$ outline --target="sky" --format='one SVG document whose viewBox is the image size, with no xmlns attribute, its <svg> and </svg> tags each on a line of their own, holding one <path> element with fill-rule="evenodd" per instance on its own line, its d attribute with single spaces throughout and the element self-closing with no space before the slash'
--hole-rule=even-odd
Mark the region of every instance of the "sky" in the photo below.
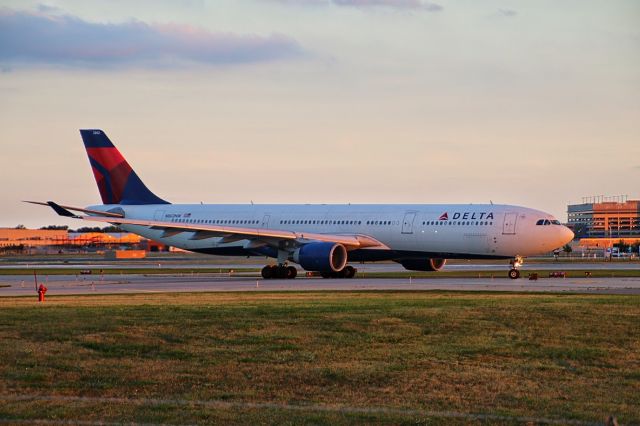
<svg viewBox="0 0 640 426">
<path fill-rule="evenodd" d="M 24 204 L 21 200 L 51 200 L 72 206 L 98 205 L 100 199 L 79 134 L 79 128 L 102 128 L 151 190 L 172 203 L 507 203 L 542 209 L 566 221 L 566 204 L 580 202 L 583 196 L 627 194 L 640 199 L 640 1 L 596 1 L 285 0 L 0 1 L 0 226 L 86 225 L 60 218 L 47 208 Z"/>
</svg>

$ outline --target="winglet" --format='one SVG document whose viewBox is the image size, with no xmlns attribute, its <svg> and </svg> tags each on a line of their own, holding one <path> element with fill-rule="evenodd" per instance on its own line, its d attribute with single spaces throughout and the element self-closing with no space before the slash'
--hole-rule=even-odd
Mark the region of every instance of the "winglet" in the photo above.
<svg viewBox="0 0 640 426">
<path fill-rule="evenodd" d="M 76 215 L 70 211 L 62 207 L 56 203 L 52 201 L 47 201 L 47 203 L 58 215 L 66 217 L 79 218 L 81 217 L 77 215 Z"/>
</svg>

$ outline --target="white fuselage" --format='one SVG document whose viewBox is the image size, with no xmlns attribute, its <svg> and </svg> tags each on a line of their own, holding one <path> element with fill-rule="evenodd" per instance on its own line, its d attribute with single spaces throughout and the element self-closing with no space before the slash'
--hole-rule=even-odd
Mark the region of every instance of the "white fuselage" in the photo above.
<svg viewBox="0 0 640 426">
<path fill-rule="evenodd" d="M 345 205 L 216 205 L 191 204 L 165 204 L 161 205 L 98 205 L 89 208 L 102 211 L 121 209 L 127 218 L 177 223 L 227 226 L 294 231 L 299 233 L 363 235 L 372 237 L 380 242 L 381 246 L 354 250 L 349 253 L 349 261 L 369 261 L 412 257 L 465 258 L 509 258 L 542 254 L 562 246 L 573 239 L 573 233 L 547 213 L 529 208 L 508 205 L 466 204 L 368 205 L 363 204 Z M 123 229 L 171 246 L 194 251 L 225 255 L 272 255 L 268 250 L 257 247 L 248 239 L 230 242 L 220 237 L 193 239 L 194 232 L 182 232 L 168 237 L 163 231 L 146 226 L 122 224 Z M 546 225 L 536 224 L 547 218 Z"/>
</svg>

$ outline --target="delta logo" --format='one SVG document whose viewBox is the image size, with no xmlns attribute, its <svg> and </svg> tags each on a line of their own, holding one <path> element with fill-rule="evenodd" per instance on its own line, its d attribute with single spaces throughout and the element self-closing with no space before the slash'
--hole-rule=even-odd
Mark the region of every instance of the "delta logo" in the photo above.
<svg viewBox="0 0 640 426">
<path fill-rule="evenodd" d="M 493 220 L 494 216 L 493 212 L 453 212 L 452 220 L 462 219 L 463 220 Z M 444 212 L 439 218 L 438 221 L 445 221 L 449 220 L 448 212 Z"/>
</svg>

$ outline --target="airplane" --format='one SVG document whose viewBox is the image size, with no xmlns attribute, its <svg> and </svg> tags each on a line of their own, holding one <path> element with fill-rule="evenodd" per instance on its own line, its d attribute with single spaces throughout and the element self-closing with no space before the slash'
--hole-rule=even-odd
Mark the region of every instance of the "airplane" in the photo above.
<svg viewBox="0 0 640 426">
<path fill-rule="evenodd" d="M 61 205 L 51 201 L 46 202 L 26 201 L 30 203 L 50 206 L 61 216 L 116 225 L 125 230 L 168 245 L 198 253 L 231 256 L 265 256 L 277 260 L 261 269 L 263 279 L 296 277 L 297 269 L 292 263 L 327 278 L 352 278 L 358 271 L 348 262 L 394 261 L 411 271 L 440 271 L 449 259 L 510 259 L 508 277 L 518 279 L 524 257 L 547 253 L 570 242 L 574 236 L 573 232 L 548 213 L 526 207 L 494 204 L 255 204 L 172 204 L 154 194 L 142 181 L 103 131 L 98 129 L 80 130 L 103 204 L 83 208 Z"/>
</svg>

